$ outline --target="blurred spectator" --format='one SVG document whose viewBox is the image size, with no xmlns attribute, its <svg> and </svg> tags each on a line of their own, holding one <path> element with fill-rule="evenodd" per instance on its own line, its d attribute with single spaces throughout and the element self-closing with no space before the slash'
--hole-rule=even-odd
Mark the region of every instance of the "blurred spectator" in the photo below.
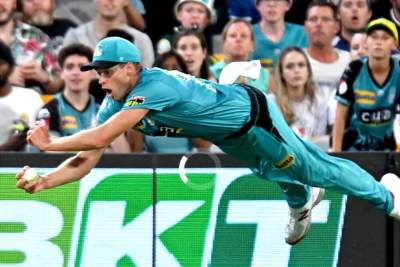
<svg viewBox="0 0 400 267">
<path fill-rule="evenodd" d="M 63 18 L 55 18 L 54 16 L 55 4 L 56 6 L 55 0 L 21 0 L 21 4 L 23 19 L 26 23 L 30 24 L 40 29 L 50 37 L 49 46 L 52 50 L 58 52 L 62 45 L 64 37 L 68 29 L 76 27 L 76 24 L 71 21 L 71 20 Z"/>
<path fill-rule="evenodd" d="M 379 0 L 374 0 L 376 1 L 372 1 L 372 6 L 373 14 L 372 18 L 375 19 L 383 17 L 387 19 L 392 21 L 396 26 L 398 32 L 400 32 L 400 1 L 398 0 L 385 0 L 387 1 Z"/>
<path fill-rule="evenodd" d="M 254 50 L 255 42 L 251 24 L 244 19 L 234 19 L 229 22 L 225 27 L 222 34 L 223 44 L 224 60 L 211 66 L 211 70 L 216 78 L 219 79 L 222 71 L 229 63 L 234 62 L 238 62 L 249 61 L 251 54 Z M 258 78 L 254 80 L 250 78 L 246 83 L 259 89 L 263 91 L 267 91 L 269 83 L 269 74 L 267 70 L 261 67 Z"/>
<path fill-rule="evenodd" d="M 90 21 L 95 18 L 96 12 L 93 4 L 94 0 L 77 0 L 73 1 L 57 1 L 60 3 L 55 11 L 56 16 L 68 18 L 72 20 L 75 23 L 80 25 Z M 146 26 L 144 16 L 146 12 L 145 8 L 141 0 L 124 0 L 123 9 L 118 18 L 123 22 L 139 30 L 143 31 Z"/>
<path fill-rule="evenodd" d="M 174 39 L 173 48 L 184 60 L 188 70 L 188 73 L 198 78 L 210 80 L 215 80 L 210 70 L 208 60 L 208 54 L 206 41 L 203 34 L 199 30 L 187 29 L 178 33 Z"/>
<path fill-rule="evenodd" d="M 125 5 L 123 6 L 123 10 L 124 18 L 126 18 L 122 21 L 125 22 L 130 26 L 141 31 L 144 31 L 146 27 L 146 23 L 143 14 L 145 14 L 145 11 L 143 3 L 139 0 L 125 0 Z"/>
<path fill-rule="evenodd" d="M 260 14 L 257 9 L 254 0 L 243 0 L 239 1 L 235 0 L 228 0 L 229 4 L 229 15 L 231 19 L 242 18 L 252 23 L 257 23 L 259 22 L 261 18 Z"/>
<path fill-rule="evenodd" d="M 184 60 L 180 55 L 173 50 L 170 51 L 158 56 L 155 61 L 154 66 L 155 67 L 157 67 L 168 70 L 177 70 L 184 73 L 188 73 L 188 72 L 185 61 Z"/>
<path fill-rule="evenodd" d="M 35 88 L 40 92 L 49 93 L 55 93 L 61 86 L 61 81 L 59 77 L 60 68 L 57 62 L 56 56 L 48 45 L 49 37 L 38 29 L 13 18 L 13 16 L 16 6 L 16 0 L 9 0 L 5 1 L 0 1 L 0 39 L 10 47 L 16 63 L 16 66 L 10 78 L 10 83 L 14 85 Z"/>
<path fill-rule="evenodd" d="M 180 24 L 179 26 L 175 28 L 175 32 L 183 31 L 193 29 L 203 32 L 207 26 L 209 26 L 212 20 L 212 1 L 202 0 L 177 0 L 174 7 L 174 11 L 175 17 Z M 170 50 L 174 41 L 174 35 L 165 35 L 158 41 L 157 46 L 157 53 L 160 54 L 164 53 Z"/>
<path fill-rule="evenodd" d="M 271 71 L 278 60 L 281 51 L 290 46 L 306 47 L 308 43 L 308 39 L 303 26 L 285 22 L 285 14 L 290 8 L 292 4 L 292 0 L 256 0 L 256 5 L 261 17 L 261 21 L 253 26 L 256 41 L 255 50 L 253 54 L 253 59 L 261 60 L 261 65 Z"/>
<path fill-rule="evenodd" d="M 26 134 L 29 128 L 29 125 L 34 123 L 38 111 L 43 104 L 41 97 L 37 92 L 29 89 L 12 86 L 9 82 L 9 78 L 13 68 L 15 65 L 13 57 L 9 48 L 6 44 L 0 41 L 0 111 L 2 118 L 0 121 L 0 151 L 9 150 L 19 151 L 24 149 L 26 145 Z"/>
<path fill-rule="evenodd" d="M 350 45 L 351 39 L 354 34 L 363 30 L 371 17 L 372 13 L 370 6 L 370 0 L 340 0 L 338 4 L 338 14 L 340 21 L 340 34 L 335 42 L 335 47 L 343 50 L 350 51 Z"/>
<path fill-rule="evenodd" d="M 122 29 L 133 36 L 135 45 L 140 49 L 142 57 L 142 65 L 146 67 L 152 66 L 154 59 L 154 53 L 152 44 L 150 38 L 144 33 L 123 23 L 120 18 L 120 12 L 122 12 L 125 0 L 117 0 L 113 1 L 105 0 L 94 0 L 96 4 L 96 15 L 94 20 L 84 24 L 75 29 L 68 30 L 64 40 L 64 45 L 75 43 L 82 43 L 94 49 L 95 45 L 104 37 L 105 37 L 109 30 L 114 29 Z"/>
<path fill-rule="evenodd" d="M 355 60 L 365 56 L 367 55 L 367 51 L 366 40 L 367 35 L 363 32 L 361 32 L 353 34 L 350 45 L 350 52 L 351 60 Z"/>
<path fill-rule="evenodd" d="M 307 56 L 310 62 L 312 70 L 314 82 L 317 87 L 317 94 L 322 95 L 322 102 L 330 106 L 329 124 L 333 124 L 335 115 L 336 103 L 334 96 L 341 77 L 347 65 L 350 61 L 350 56 L 349 52 L 343 50 L 337 49 L 332 46 L 332 41 L 339 29 L 339 22 L 337 18 L 337 13 L 336 6 L 329 2 L 316 0 L 310 4 L 306 16 L 305 27 L 310 39 L 309 45 L 305 50 Z"/>
<path fill-rule="evenodd" d="M 400 63 L 399 58 L 391 55 L 391 51 L 398 43 L 398 33 L 395 25 L 389 20 L 382 18 L 370 22 L 367 27 L 367 57 L 351 62 L 343 75 L 339 86 L 336 95 L 338 102 L 337 112 L 333 135 L 333 151 L 338 152 L 344 150 L 355 150 L 359 151 L 378 150 L 396 150 L 396 144 L 393 129 L 394 121 L 396 113 L 396 109 L 400 102 Z"/>
<path fill-rule="evenodd" d="M 96 115 L 99 108 L 94 99 L 89 93 L 89 83 L 95 76 L 95 72 L 81 72 L 80 67 L 90 62 L 92 57 L 92 49 L 81 44 L 73 44 L 63 48 L 59 54 L 59 62 L 62 68 L 61 77 L 65 85 L 63 91 L 55 95 L 54 99 L 47 103 L 39 113 L 38 120 L 45 120 L 48 125 L 52 136 L 69 136 L 82 130 L 90 128 L 95 125 Z"/>
<path fill-rule="evenodd" d="M 329 147 L 328 124 L 328 107 L 316 92 L 316 88 L 312 78 L 312 73 L 310 64 L 303 50 L 297 47 L 291 47 L 284 50 L 281 55 L 276 70 L 276 76 L 277 88 L 275 93 L 276 97 L 276 101 L 286 121 L 299 136 L 317 144 L 327 151 Z"/>
</svg>

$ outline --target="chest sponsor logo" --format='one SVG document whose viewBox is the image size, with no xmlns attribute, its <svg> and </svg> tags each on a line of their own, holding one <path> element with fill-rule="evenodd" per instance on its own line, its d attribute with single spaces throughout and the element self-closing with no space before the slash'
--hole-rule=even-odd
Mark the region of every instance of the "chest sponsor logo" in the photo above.
<svg viewBox="0 0 400 267">
<path fill-rule="evenodd" d="M 363 123 L 368 124 L 380 124 L 388 122 L 392 120 L 394 115 L 392 111 L 388 109 L 382 109 L 378 110 L 360 110 L 359 116 L 359 120 Z"/>
<path fill-rule="evenodd" d="M 357 104 L 370 105 L 374 105 L 376 102 L 376 93 L 374 92 L 369 91 L 365 90 L 356 90 L 354 91 L 355 95 L 355 101 Z"/>
<path fill-rule="evenodd" d="M 128 106 L 135 106 L 141 104 L 145 102 L 145 97 L 139 96 L 135 96 L 133 97 L 127 101 Z"/>
<path fill-rule="evenodd" d="M 61 120 L 61 124 L 63 129 L 75 129 L 79 126 L 77 126 L 77 121 L 75 117 L 73 116 L 63 116 Z"/>
</svg>

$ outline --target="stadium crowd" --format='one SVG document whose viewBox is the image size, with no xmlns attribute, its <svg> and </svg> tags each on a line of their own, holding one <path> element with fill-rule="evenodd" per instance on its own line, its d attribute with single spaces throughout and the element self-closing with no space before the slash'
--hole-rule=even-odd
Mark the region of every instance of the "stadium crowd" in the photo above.
<svg viewBox="0 0 400 267">
<path fill-rule="evenodd" d="M 90 62 L 97 42 L 107 36 L 119 36 L 134 42 L 142 54 L 142 66 L 163 68 L 169 71 L 176 70 L 201 78 L 221 83 L 246 83 L 270 95 L 280 108 L 285 119 L 299 137 L 309 140 L 327 151 L 397 151 L 400 147 L 400 121 L 399 117 L 400 91 L 400 64 L 398 32 L 400 25 L 400 0 L 295 0 L 246 0 L 240 1 L 194 0 L 160 1 L 160 5 L 140 0 L 79 0 L 64 2 L 53 0 L 0 0 L 0 111 L 2 115 L 0 122 L 0 151 L 38 151 L 26 144 L 26 134 L 31 124 L 38 120 L 46 121 L 52 136 L 67 136 L 95 125 L 97 111 L 105 95 L 98 83 L 95 72 L 81 72 L 80 67 Z M 217 147 L 206 140 L 157 136 L 145 136 L 132 128 L 112 143 L 107 151 L 114 153 L 151 152 L 183 153 L 193 151 L 219 151 Z M 163 10 L 165 22 L 151 15 L 153 9 L 161 9 L 169 2 L 170 10 Z M 152 28 L 167 29 L 161 33 Z"/>
</svg>

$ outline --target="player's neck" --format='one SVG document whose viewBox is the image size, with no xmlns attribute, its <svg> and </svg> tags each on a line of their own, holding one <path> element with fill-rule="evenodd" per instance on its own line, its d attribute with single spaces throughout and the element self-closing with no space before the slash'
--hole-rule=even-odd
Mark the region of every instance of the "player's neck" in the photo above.
<svg viewBox="0 0 400 267">
<path fill-rule="evenodd" d="M 287 91 L 288 89 L 288 97 L 290 101 L 294 102 L 298 102 L 298 103 L 303 101 L 306 95 L 304 89 L 300 87 L 294 87 L 288 86 Z"/>
<path fill-rule="evenodd" d="M 376 59 L 378 58 L 369 57 L 368 60 L 368 65 L 370 69 L 373 73 L 379 74 L 386 73 L 391 69 L 391 65 L 390 63 L 391 57 Z"/>
<path fill-rule="evenodd" d="M 271 41 L 276 42 L 277 42 L 282 39 L 283 36 L 285 31 L 285 21 L 283 20 L 279 20 L 275 22 L 270 22 L 266 20 L 262 19 L 259 24 L 260 28 L 264 35 L 268 37 Z"/>
<path fill-rule="evenodd" d="M 311 46 L 307 48 L 307 51 L 311 58 L 312 58 L 323 63 L 333 63 L 338 59 L 338 55 L 335 50 L 331 45 L 321 46 L 315 46 L 311 45 Z"/>
<path fill-rule="evenodd" d="M 90 95 L 87 91 L 74 91 L 66 89 L 63 93 L 64 97 L 67 99 L 70 104 L 74 106 L 74 108 L 75 108 L 80 111 L 84 110 L 87 105 L 88 101 L 89 101 Z"/>
<path fill-rule="evenodd" d="M 351 39 L 354 33 L 355 32 L 350 31 L 343 27 L 342 28 L 340 33 L 340 37 L 345 40 L 349 43 L 351 42 Z"/>
</svg>

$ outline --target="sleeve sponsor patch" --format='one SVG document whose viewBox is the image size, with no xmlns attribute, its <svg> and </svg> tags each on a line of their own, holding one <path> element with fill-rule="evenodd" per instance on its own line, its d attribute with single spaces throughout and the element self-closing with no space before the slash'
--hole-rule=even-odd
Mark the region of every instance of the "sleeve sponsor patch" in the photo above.
<svg viewBox="0 0 400 267">
<path fill-rule="evenodd" d="M 130 106 L 134 106 L 142 104 L 145 102 L 145 97 L 139 96 L 133 96 L 133 97 L 127 100 L 127 105 Z"/>
</svg>

